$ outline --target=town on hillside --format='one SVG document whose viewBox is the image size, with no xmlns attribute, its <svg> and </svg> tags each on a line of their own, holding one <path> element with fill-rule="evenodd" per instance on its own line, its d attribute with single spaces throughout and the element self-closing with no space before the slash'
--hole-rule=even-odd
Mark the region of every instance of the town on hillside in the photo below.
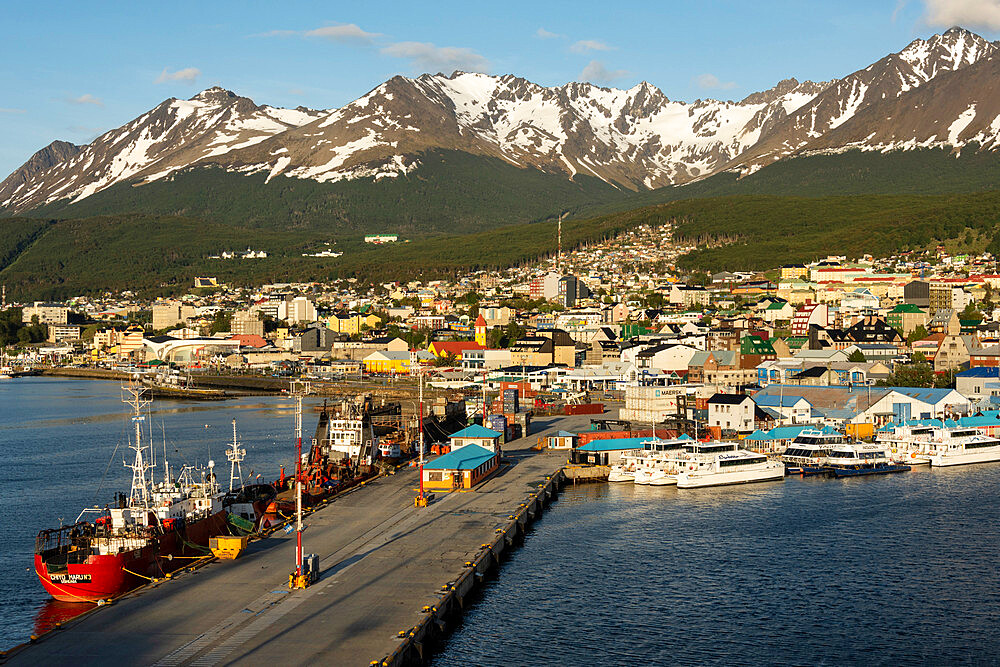
<svg viewBox="0 0 1000 667">
<path fill-rule="evenodd" d="M 994 257 L 950 254 L 945 248 L 884 258 L 829 256 L 807 264 L 782 266 L 763 273 L 684 273 L 674 262 L 691 248 L 673 244 L 669 227 L 640 227 L 608 240 L 572 250 L 513 271 L 480 271 L 451 280 L 366 284 L 351 279 L 328 283 L 289 283 L 237 288 L 203 276 L 173 298 L 144 299 L 131 292 L 80 297 L 57 302 L 5 303 L 0 328 L 9 369 L 71 366 L 130 371 L 167 367 L 186 373 L 342 380 L 348 378 L 379 385 L 414 386 L 419 372 L 435 387 L 466 393 L 472 411 L 485 393 L 517 388 L 523 401 L 552 402 L 624 401 L 619 419 L 640 425 L 670 423 L 717 438 L 750 436 L 788 425 L 827 425 L 863 438 L 892 421 L 977 416 L 1000 407 L 1000 311 L 992 298 L 1000 282 Z"/>
</svg>

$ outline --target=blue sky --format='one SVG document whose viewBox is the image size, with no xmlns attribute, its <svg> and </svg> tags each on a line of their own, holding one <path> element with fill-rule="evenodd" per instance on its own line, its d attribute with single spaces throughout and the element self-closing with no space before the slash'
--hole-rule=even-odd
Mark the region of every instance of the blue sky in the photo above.
<svg viewBox="0 0 1000 667">
<path fill-rule="evenodd" d="M 86 144 L 98 134 L 126 122 L 170 97 L 186 98 L 217 84 L 268 105 L 331 108 L 350 102 L 393 75 L 466 69 L 519 75 L 546 86 L 587 79 L 599 84 L 626 88 L 646 79 L 670 98 L 689 101 L 699 98 L 739 99 L 787 77 L 822 80 L 846 75 L 919 38 L 959 23 L 991 39 L 1000 38 L 1000 0 L 758 0 L 591 2 L 369 2 L 232 2 L 224 0 L 160 3 L 75 2 L 21 3 L 4 0 L 0 36 L 0 180 L 38 149 L 57 139 Z"/>
</svg>

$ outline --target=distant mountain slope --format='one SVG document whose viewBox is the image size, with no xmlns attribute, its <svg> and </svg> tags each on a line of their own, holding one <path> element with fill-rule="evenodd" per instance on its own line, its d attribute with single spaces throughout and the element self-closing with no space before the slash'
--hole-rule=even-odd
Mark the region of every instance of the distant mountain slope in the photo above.
<svg viewBox="0 0 1000 667">
<path fill-rule="evenodd" d="M 0 208 L 13 212 L 28 210 L 56 200 L 79 201 L 114 184 L 142 178 L 161 178 L 179 168 L 262 141 L 272 135 L 308 122 L 319 116 L 321 112 L 305 109 L 289 110 L 257 105 L 251 100 L 218 88 L 210 88 L 188 100 L 168 99 L 153 109 L 123 126 L 105 133 L 86 146 L 70 150 L 65 142 L 56 142 L 38 152 L 17 173 L 25 175 L 18 179 L 7 178 L 0 186 Z M 43 169 L 28 169 L 32 163 L 50 165 Z"/>
<path fill-rule="evenodd" d="M 912 189 L 927 181 L 924 157 L 947 168 L 930 191 L 959 190 L 976 161 L 972 182 L 980 183 L 992 173 L 992 159 L 947 163 L 925 150 L 1000 153 L 1000 99 L 996 85 L 998 45 L 963 29 L 957 27 L 909 46 L 843 78 L 819 84 L 788 79 L 740 101 L 673 101 L 645 81 L 625 91 L 576 82 L 547 88 L 518 77 L 463 73 L 394 77 L 341 109 L 280 109 L 264 106 L 220 88 L 209 89 L 188 100 L 171 99 L 81 148 L 59 141 L 41 150 L 0 185 L 0 211 L 9 214 L 80 216 L 129 212 L 192 215 L 218 221 L 253 220 L 256 226 L 307 225 L 333 234 L 370 228 L 436 233 L 531 221 L 563 209 L 634 206 L 640 203 L 739 192 L 784 191 L 800 185 L 812 193 L 883 191 L 865 181 L 861 160 L 800 162 L 804 157 L 848 151 L 915 151 L 912 156 L 870 163 L 871 174 Z M 849 164 L 862 170 L 839 175 L 831 165 Z M 824 175 L 814 177 L 803 171 L 806 166 L 825 166 Z M 890 173 L 890 166 L 913 168 L 913 176 Z M 778 181 L 778 175 L 794 176 L 789 184 Z"/>
<path fill-rule="evenodd" d="M 961 71 L 963 77 L 970 67 L 998 52 L 998 45 L 961 28 L 954 28 L 926 40 L 917 39 L 900 52 L 889 55 L 863 69 L 834 82 L 821 93 L 779 123 L 757 144 L 723 168 L 737 168 L 742 172 L 752 172 L 766 165 L 809 148 L 816 142 L 847 126 L 857 114 L 867 109 L 870 116 L 885 116 L 885 110 L 904 94 L 948 74 Z M 936 106 L 930 106 L 919 109 L 926 122 L 940 121 L 942 114 L 951 112 Z M 855 145 L 856 134 L 841 130 L 839 137 L 850 137 Z M 830 141 L 826 145 L 845 145 Z M 887 118 L 885 124 L 893 124 Z"/>
<path fill-rule="evenodd" d="M 7 285 L 9 299 L 64 298 L 79 294 L 129 289 L 150 293 L 185 293 L 196 275 L 210 275 L 240 286 L 285 280 L 324 280 L 342 278 L 376 281 L 453 277 L 475 269 L 510 267 L 551 255 L 556 249 L 555 221 L 516 225 L 471 234 L 439 236 L 384 246 L 365 244 L 357 238 L 336 243 L 343 256 L 335 258 L 302 257 L 303 253 L 330 240 L 324 233 L 300 229 L 256 229 L 189 218 L 130 214 L 66 220 L 0 219 L 0 281 Z M 563 223 L 564 249 L 617 234 L 638 225 L 676 223 L 676 236 L 701 244 L 699 249 L 679 260 L 685 269 L 714 270 L 770 269 L 787 263 L 809 261 L 834 251 L 856 257 L 868 252 L 882 255 L 906 248 L 918 249 L 949 241 L 1000 253 L 1000 192 L 928 196 L 877 195 L 829 197 L 732 196 L 681 201 Z M 208 257 L 223 250 L 240 250 L 247 247 L 268 252 L 269 258 L 254 260 L 217 260 Z M 6 241 L 17 236 L 21 240 L 10 253 Z M 736 242 L 720 246 L 718 239 Z"/>
<path fill-rule="evenodd" d="M 60 201 L 31 211 L 28 215 L 55 218 L 75 218 L 136 212 L 191 217 L 251 228 L 322 231 L 329 237 L 361 236 L 366 232 L 392 232 L 408 236 L 447 233 L 466 233 L 556 216 L 564 208 L 619 201 L 626 193 L 593 177 L 581 176 L 573 180 L 531 168 L 518 168 L 502 160 L 456 151 L 433 150 L 419 155 L 420 165 L 404 176 L 383 181 L 367 178 L 327 183 L 291 178 L 268 179 L 264 173 L 245 175 L 214 167 L 192 167 L 139 187 L 123 182 L 72 205 Z"/>
</svg>

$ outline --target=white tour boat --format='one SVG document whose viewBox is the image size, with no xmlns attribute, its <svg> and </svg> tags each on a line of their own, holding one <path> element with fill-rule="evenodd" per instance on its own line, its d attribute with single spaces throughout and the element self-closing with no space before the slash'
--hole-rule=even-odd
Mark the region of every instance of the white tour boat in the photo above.
<svg viewBox="0 0 1000 667">
<path fill-rule="evenodd" d="M 791 442 L 779 458 L 784 464 L 786 473 L 807 475 L 825 473 L 825 467 L 829 453 L 832 448 L 845 442 L 844 435 L 812 429 L 805 429 L 797 436 Z"/>
<path fill-rule="evenodd" d="M 876 442 L 889 448 L 891 458 L 894 462 L 909 465 L 925 465 L 930 463 L 931 451 L 938 449 L 935 442 L 939 437 L 940 428 L 932 425 L 918 425 L 905 423 L 893 426 L 890 430 L 881 432 L 876 436 Z"/>
<path fill-rule="evenodd" d="M 883 474 L 909 471 L 911 466 L 895 463 L 891 460 L 888 448 L 884 444 L 876 443 L 846 442 L 831 449 L 827 461 L 827 467 L 830 473 L 838 477 L 878 474 Z"/>
<path fill-rule="evenodd" d="M 733 443 L 711 443 L 701 446 L 702 451 L 692 456 L 677 474 L 676 481 L 678 488 L 697 488 L 782 480 L 784 476 L 784 465 L 781 461 L 769 460 L 766 456 L 737 448 Z M 728 445 L 727 449 L 719 451 L 710 451 L 714 445 Z"/>
<path fill-rule="evenodd" d="M 976 429 L 959 427 L 941 429 L 940 439 L 932 444 L 936 446 L 927 457 L 932 467 L 942 467 L 1000 461 L 1000 439 L 983 434 Z"/>
<path fill-rule="evenodd" d="M 655 439 L 643 443 L 643 450 L 634 450 L 640 452 L 636 460 L 635 468 L 632 473 L 632 481 L 636 484 L 647 484 L 651 486 L 666 486 L 676 483 L 677 467 L 676 461 L 694 446 L 698 444 L 690 438 L 685 437 L 666 440 Z"/>
</svg>

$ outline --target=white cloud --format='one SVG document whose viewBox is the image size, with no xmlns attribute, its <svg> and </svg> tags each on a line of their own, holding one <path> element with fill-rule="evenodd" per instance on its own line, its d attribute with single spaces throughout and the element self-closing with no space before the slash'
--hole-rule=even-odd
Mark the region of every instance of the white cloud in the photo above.
<svg viewBox="0 0 1000 667">
<path fill-rule="evenodd" d="M 535 34 L 537 38 L 546 39 L 550 39 L 564 37 L 564 35 L 548 31 L 543 28 L 538 28 Z"/>
<path fill-rule="evenodd" d="M 198 68 L 189 67 L 172 72 L 168 72 L 167 68 L 164 69 L 154 82 L 158 84 L 173 81 L 179 81 L 194 82 L 201 72 Z"/>
<path fill-rule="evenodd" d="M 275 29 L 277 30 L 272 30 L 261 33 L 250 35 L 250 37 L 284 37 L 300 35 L 302 31 Z"/>
<path fill-rule="evenodd" d="M 370 44 L 377 37 L 381 36 L 380 33 L 374 33 L 365 31 L 355 24 L 335 24 L 303 32 L 305 37 L 318 37 L 342 43 L 357 43 Z"/>
<path fill-rule="evenodd" d="M 593 83 L 610 83 L 616 80 L 630 76 L 631 72 L 624 70 L 610 70 L 602 63 L 596 60 L 592 60 L 582 71 L 580 75 L 581 80 Z"/>
<path fill-rule="evenodd" d="M 907 3 L 907 0 L 897 0 L 896 6 L 892 13 L 891 18 L 891 23 L 895 24 L 901 11 L 904 9 Z"/>
<path fill-rule="evenodd" d="M 0 113 L 13 114 L 19 114 L 26 113 L 26 109 L 10 108 L 0 108 Z"/>
<path fill-rule="evenodd" d="M 706 89 L 713 89 L 728 90 L 736 87 L 736 82 L 723 82 L 715 75 L 708 73 L 704 73 L 694 78 L 694 82 L 699 88 Z"/>
<path fill-rule="evenodd" d="M 936 27 L 949 27 L 959 25 L 965 27 L 982 28 L 992 30 L 1000 30 L 1000 0 L 924 0 L 925 8 L 924 20 L 928 25 Z"/>
<path fill-rule="evenodd" d="M 614 48 L 603 42 L 595 40 L 580 40 L 570 46 L 570 51 L 576 53 L 585 53 L 591 51 L 608 51 Z"/>
<path fill-rule="evenodd" d="M 426 71 L 436 71 L 445 72 L 456 70 L 475 72 L 489 72 L 490 64 L 486 58 L 471 49 L 458 47 L 439 47 L 431 43 L 417 42 L 399 42 L 382 48 L 381 52 L 386 55 L 410 60 L 415 69 Z"/>
<path fill-rule="evenodd" d="M 68 101 L 73 104 L 84 105 L 92 105 L 100 107 L 104 106 L 103 101 L 88 93 L 75 98 L 69 98 Z"/>
</svg>

